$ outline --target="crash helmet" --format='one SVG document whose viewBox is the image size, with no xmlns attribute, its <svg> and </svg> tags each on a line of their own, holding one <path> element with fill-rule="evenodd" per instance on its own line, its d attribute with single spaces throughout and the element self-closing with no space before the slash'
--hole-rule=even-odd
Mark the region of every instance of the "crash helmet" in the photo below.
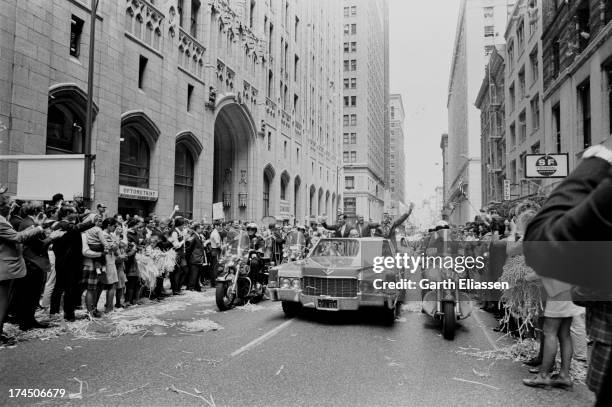
<svg viewBox="0 0 612 407">
<path fill-rule="evenodd" d="M 255 233 L 257 233 L 257 229 L 258 229 L 256 224 L 252 222 L 250 223 L 248 223 L 246 227 L 247 232 L 251 231 L 251 230 Z"/>
</svg>

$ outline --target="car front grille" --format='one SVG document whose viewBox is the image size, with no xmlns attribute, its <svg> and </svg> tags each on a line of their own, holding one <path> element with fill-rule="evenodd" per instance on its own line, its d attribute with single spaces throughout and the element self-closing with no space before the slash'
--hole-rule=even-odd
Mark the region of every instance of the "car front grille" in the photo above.
<svg viewBox="0 0 612 407">
<path fill-rule="evenodd" d="M 358 280 L 353 278 L 332 278 L 310 277 L 302 277 L 302 289 L 304 295 L 321 296 L 321 295 L 335 297 L 356 297 L 358 290 Z"/>
</svg>

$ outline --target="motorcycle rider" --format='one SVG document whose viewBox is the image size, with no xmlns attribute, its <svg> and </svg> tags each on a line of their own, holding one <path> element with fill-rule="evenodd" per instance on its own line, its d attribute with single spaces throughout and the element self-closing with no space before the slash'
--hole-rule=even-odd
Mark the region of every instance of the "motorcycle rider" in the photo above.
<svg viewBox="0 0 612 407">
<path fill-rule="evenodd" d="M 253 283 L 257 282 L 262 283 L 261 273 L 264 266 L 262 258 L 265 246 L 265 241 L 261 236 L 256 233 L 258 229 L 256 223 L 249 223 L 246 228 L 249 239 L 249 277 Z"/>
</svg>

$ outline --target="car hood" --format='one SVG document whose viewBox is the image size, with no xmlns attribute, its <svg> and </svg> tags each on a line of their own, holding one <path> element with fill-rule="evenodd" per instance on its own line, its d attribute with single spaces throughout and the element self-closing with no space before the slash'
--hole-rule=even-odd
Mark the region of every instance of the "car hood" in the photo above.
<svg viewBox="0 0 612 407">
<path fill-rule="evenodd" d="M 271 269 L 270 274 L 270 278 L 274 279 L 273 273 L 277 276 L 292 278 L 297 278 L 301 277 L 302 273 L 302 269 L 303 265 L 302 266 L 297 260 L 296 262 L 284 263 Z"/>
<path fill-rule="evenodd" d="M 356 278 L 361 268 L 358 258 L 342 257 L 311 257 L 303 260 L 302 270 L 302 274 L 306 276 L 339 277 Z"/>
</svg>

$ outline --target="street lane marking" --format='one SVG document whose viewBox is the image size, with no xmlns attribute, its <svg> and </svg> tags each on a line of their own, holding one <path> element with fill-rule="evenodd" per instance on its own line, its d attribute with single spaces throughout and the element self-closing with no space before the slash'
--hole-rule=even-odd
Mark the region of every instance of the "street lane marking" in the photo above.
<svg viewBox="0 0 612 407">
<path fill-rule="evenodd" d="M 288 326 L 294 319 L 290 319 L 257 338 L 235 351 L 230 354 L 230 357 L 235 357 L 255 346 L 269 339 Z"/>
<path fill-rule="evenodd" d="M 492 339 L 484 324 L 480 318 L 478 317 L 477 312 L 473 312 L 472 315 L 485 335 L 486 338 L 490 344 L 495 350 L 499 349 L 497 345 L 495 340 Z"/>
</svg>

